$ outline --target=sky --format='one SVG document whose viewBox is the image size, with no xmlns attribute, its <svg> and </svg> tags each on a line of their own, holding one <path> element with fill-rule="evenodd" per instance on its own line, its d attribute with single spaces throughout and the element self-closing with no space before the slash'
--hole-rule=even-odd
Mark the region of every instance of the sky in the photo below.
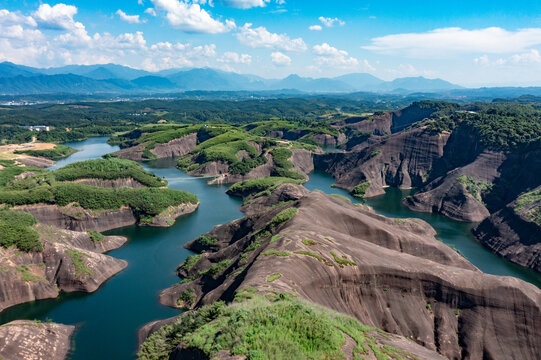
<svg viewBox="0 0 541 360">
<path fill-rule="evenodd" d="M 153 71 L 175 68 L 207 67 L 270 78 L 280 78 L 293 74 L 310 77 L 332 77 L 350 73 L 368 73 L 386 80 L 411 76 L 439 78 L 468 87 L 508 85 L 541 86 L 541 0 L 446 1 L 411 1 L 246 0 L 68 0 L 64 2 L 24 0 L 0 0 L 0 60 L 35 67 L 53 67 L 75 64 L 98 64 L 113 63 Z"/>
</svg>

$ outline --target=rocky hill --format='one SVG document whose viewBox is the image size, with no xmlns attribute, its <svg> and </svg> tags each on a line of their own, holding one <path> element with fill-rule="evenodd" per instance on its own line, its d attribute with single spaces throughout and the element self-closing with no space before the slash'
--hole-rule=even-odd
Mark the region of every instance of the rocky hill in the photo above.
<svg viewBox="0 0 541 360">
<path fill-rule="evenodd" d="M 170 306 L 197 309 L 175 320 L 150 325 L 144 330 L 153 334 L 142 348 L 142 356 L 165 336 L 177 333 L 178 343 L 166 341 L 172 357 L 199 354 L 197 358 L 207 358 L 214 354 L 219 336 L 214 334 L 203 343 L 192 341 L 198 333 L 220 328 L 221 315 L 180 335 L 178 326 L 186 319 L 212 310 L 203 306 L 222 300 L 227 302 L 252 301 L 260 296 L 266 297 L 271 301 L 294 303 L 302 299 L 354 317 L 363 324 L 405 337 L 429 350 L 451 359 L 470 358 L 504 359 L 509 358 L 535 359 L 541 348 L 535 325 L 541 321 L 541 292 L 534 286 L 517 279 L 484 274 L 453 250 L 434 238 L 435 232 L 429 225 L 418 219 L 391 219 L 375 214 L 370 208 L 315 191 L 310 193 L 298 185 L 284 184 L 275 189 L 270 196 L 264 194 L 245 206 L 249 216 L 215 228 L 186 246 L 200 254 L 190 256 L 178 269 L 179 275 L 186 280 L 160 293 L 160 301 Z M 438 358 L 435 354 L 419 353 L 418 348 L 401 349 L 418 358 Z M 384 346 L 376 341 L 365 354 L 372 357 Z M 160 330 L 155 330 L 166 323 L 172 324 Z M 342 335 L 342 345 L 350 340 Z M 228 315 L 236 313 L 234 309 L 225 311 Z M 257 321 L 250 326 L 262 326 Z M 246 353 L 232 351 L 233 355 Z"/>
<path fill-rule="evenodd" d="M 337 186 L 351 191 L 355 196 L 368 197 L 383 194 L 386 186 L 420 189 L 405 202 L 413 210 L 425 212 L 437 212 L 456 220 L 472 222 L 483 222 L 475 232 L 478 239 L 492 250 L 512 261 L 539 270 L 540 262 L 537 247 L 540 241 L 538 224 L 527 216 L 522 216 L 522 221 L 516 221 L 512 211 L 507 211 L 503 208 L 514 208 L 516 199 L 540 186 L 541 162 L 540 151 L 541 115 L 529 106 L 492 105 L 480 106 L 479 111 L 459 110 L 453 104 L 429 103 L 415 104 L 402 111 L 349 120 L 335 124 L 349 134 L 349 140 L 346 146 L 350 152 L 315 155 L 315 167 L 329 173 L 335 177 Z M 519 224 L 529 223 L 521 229 Z M 513 233 L 513 240 L 506 236 Z M 535 207 L 528 211 L 537 211 Z"/>
</svg>

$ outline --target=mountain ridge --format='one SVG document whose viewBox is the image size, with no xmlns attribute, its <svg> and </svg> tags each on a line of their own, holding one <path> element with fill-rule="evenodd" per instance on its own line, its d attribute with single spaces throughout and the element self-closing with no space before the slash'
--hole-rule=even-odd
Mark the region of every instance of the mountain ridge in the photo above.
<svg viewBox="0 0 541 360">
<path fill-rule="evenodd" d="M 296 74 L 292 74 L 282 79 L 265 79 L 255 75 L 241 74 L 210 68 L 186 68 L 165 70 L 157 72 L 151 72 L 114 64 L 80 65 L 70 65 L 62 67 L 42 69 L 29 67 L 3 61 L 0 65 L 0 92 L 4 95 L 44 94 L 61 92 L 76 93 L 98 93 L 106 91 L 121 93 L 126 92 L 190 90 L 231 91 L 247 90 L 252 91 L 279 90 L 291 89 L 311 93 L 347 93 L 359 91 L 382 92 L 438 91 L 462 89 L 462 87 L 440 79 L 427 79 L 423 77 L 401 78 L 390 81 L 385 81 L 367 73 L 353 73 L 331 78 L 320 78 L 302 77 Z"/>
</svg>

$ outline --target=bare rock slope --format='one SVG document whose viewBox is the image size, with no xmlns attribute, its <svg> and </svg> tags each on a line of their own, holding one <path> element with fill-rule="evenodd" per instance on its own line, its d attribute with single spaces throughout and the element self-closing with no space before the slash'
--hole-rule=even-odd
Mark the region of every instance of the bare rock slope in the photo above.
<svg viewBox="0 0 541 360">
<path fill-rule="evenodd" d="M 363 323 L 407 338 L 450 359 L 536 359 L 541 350 L 541 340 L 538 333 L 538 325 L 541 321 L 541 291 L 535 286 L 517 279 L 484 274 L 456 252 L 434 238 L 435 232 L 428 224 L 416 219 L 396 220 L 377 215 L 364 206 L 356 206 L 344 200 L 313 191 L 300 199 L 278 207 L 270 207 L 245 218 L 217 227 L 207 235 L 216 239 L 195 263 L 179 267 L 179 274 L 184 277 L 194 277 L 193 281 L 176 285 L 162 292 L 159 300 L 170 306 L 198 306 L 211 303 L 219 299 L 232 300 L 235 295 L 253 287 L 260 293 L 287 293 L 353 316 Z M 195 292 L 195 298 L 187 305 L 182 296 L 187 290 Z M 289 184 L 278 188 L 276 192 L 298 192 Z M 187 246 L 201 251 L 201 244 L 196 240 Z"/>
<path fill-rule="evenodd" d="M 4 360 L 62 360 L 67 357 L 70 347 L 70 338 L 75 328 L 74 326 L 63 325 L 52 323 L 40 323 L 32 321 L 26 321 L 18 320 L 0 326 L 0 358 Z"/>
</svg>

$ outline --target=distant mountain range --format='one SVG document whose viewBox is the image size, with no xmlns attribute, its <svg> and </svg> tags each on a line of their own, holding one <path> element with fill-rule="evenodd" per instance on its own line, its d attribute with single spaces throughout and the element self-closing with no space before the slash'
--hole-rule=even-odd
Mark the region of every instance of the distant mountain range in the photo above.
<svg viewBox="0 0 541 360">
<path fill-rule="evenodd" d="M 79 94 L 120 93 L 131 94 L 198 90 L 213 91 L 249 91 L 292 90 L 310 93 L 332 93 L 371 92 L 398 93 L 425 92 L 437 92 L 462 89 L 462 87 L 440 79 L 427 79 L 423 77 L 409 77 L 386 81 L 380 79 L 369 74 L 359 73 L 349 74 L 333 78 L 316 78 L 302 77 L 293 74 L 283 79 L 266 79 L 252 75 L 245 75 L 208 68 L 170 69 L 154 73 L 114 64 L 96 65 L 71 65 L 62 67 L 45 69 L 35 68 L 4 62 L 0 64 L 0 95 L 23 95 L 65 93 Z"/>
</svg>

